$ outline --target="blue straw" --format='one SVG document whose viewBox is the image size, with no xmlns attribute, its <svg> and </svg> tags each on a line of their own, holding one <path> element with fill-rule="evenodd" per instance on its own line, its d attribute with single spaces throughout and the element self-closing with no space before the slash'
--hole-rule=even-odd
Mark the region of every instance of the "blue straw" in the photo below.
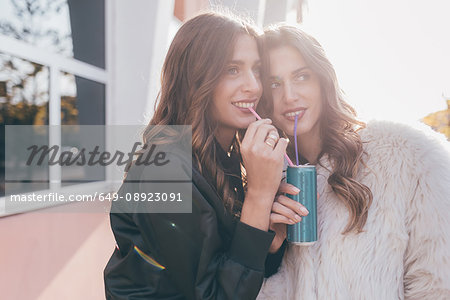
<svg viewBox="0 0 450 300">
<path fill-rule="evenodd" d="M 296 156 L 296 161 L 297 167 L 299 164 L 298 150 L 297 139 L 297 129 L 298 119 L 298 115 L 295 115 L 294 133 L 295 150 Z"/>
</svg>

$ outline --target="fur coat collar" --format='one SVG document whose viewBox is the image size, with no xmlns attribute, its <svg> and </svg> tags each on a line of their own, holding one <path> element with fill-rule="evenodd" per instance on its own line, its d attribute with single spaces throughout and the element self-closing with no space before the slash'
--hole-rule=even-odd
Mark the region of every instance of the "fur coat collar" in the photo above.
<svg viewBox="0 0 450 300">
<path fill-rule="evenodd" d="M 357 179 L 369 187 L 374 197 L 363 233 L 342 235 L 349 216 L 347 209 L 327 184 L 330 162 L 325 155 L 321 160 L 324 167 L 317 166 L 319 199 L 318 204 L 318 242 L 311 246 L 299 246 L 289 245 L 278 273 L 265 280 L 258 299 L 432 299 L 450 299 L 450 143 L 430 130 L 418 130 L 406 125 L 377 121 L 372 121 L 360 133 L 367 155 L 364 160 L 368 166 L 360 171 Z"/>
</svg>

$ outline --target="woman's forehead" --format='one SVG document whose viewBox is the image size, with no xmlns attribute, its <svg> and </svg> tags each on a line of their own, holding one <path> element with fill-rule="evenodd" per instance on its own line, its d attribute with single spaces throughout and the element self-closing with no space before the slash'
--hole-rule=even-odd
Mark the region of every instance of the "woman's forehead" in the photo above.
<svg viewBox="0 0 450 300">
<path fill-rule="evenodd" d="M 234 46 L 233 53 L 231 60 L 233 61 L 240 62 L 255 61 L 259 61 L 259 57 L 258 46 L 254 37 L 246 34 L 240 34 L 237 38 Z"/>
<path fill-rule="evenodd" d="M 282 76 L 287 74 L 285 73 L 294 73 L 300 70 L 307 68 L 308 66 L 306 62 L 300 52 L 296 49 L 292 47 L 288 46 L 282 46 L 273 49 L 269 51 L 270 65 L 270 71 L 271 75 L 276 76 Z"/>
</svg>

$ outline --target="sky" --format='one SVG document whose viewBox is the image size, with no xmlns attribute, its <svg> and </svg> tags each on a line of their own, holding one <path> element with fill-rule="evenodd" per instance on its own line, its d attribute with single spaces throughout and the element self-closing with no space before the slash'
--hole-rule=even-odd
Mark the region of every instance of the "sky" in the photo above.
<svg viewBox="0 0 450 300">
<path fill-rule="evenodd" d="M 442 93 L 450 100 L 450 23 L 449 19 L 450 1 L 444 0 L 369 0 L 309 0 L 304 16 L 304 29 L 319 40 L 336 69 L 339 81 L 350 103 L 355 106 L 361 118 L 365 120 L 376 119 L 384 119 L 409 123 L 419 120 L 430 113 L 448 108 Z"/>
</svg>

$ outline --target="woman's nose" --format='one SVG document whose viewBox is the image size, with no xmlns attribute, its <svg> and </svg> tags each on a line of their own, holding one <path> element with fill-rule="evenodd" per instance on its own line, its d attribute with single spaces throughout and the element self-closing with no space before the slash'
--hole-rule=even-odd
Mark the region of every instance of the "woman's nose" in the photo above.
<svg viewBox="0 0 450 300">
<path fill-rule="evenodd" d="M 293 86 L 293 85 L 289 83 L 285 83 L 284 87 L 285 99 L 288 102 L 292 102 L 296 101 L 298 97 L 294 87 Z"/>
<path fill-rule="evenodd" d="M 259 92 L 261 89 L 261 85 L 259 77 L 258 77 L 252 72 L 248 72 L 245 79 L 244 88 L 245 91 L 255 93 Z"/>
</svg>

